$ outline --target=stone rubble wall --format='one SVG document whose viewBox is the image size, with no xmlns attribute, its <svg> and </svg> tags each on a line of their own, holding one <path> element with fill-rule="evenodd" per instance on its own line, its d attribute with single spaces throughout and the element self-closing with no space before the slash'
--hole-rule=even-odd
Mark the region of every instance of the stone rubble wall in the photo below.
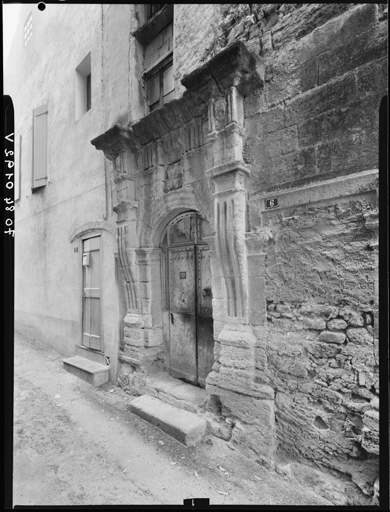
<svg viewBox="0 0 390 512">
<path fill-rule="evenodd" d="M 366 225 L 364 214 L 372 208 L 369 196 L 357 196 L 339 202 L 301 206 L 268 215 L 265 223 L 272 233 L 272 242 L 266 256 L 266 280 L 268 339 L 266 372 L 275 391 L 275 403 L 277 450 L 280 459 L 299 461 L 305 463 L 311 462 L 334 475 L 347 477 L 366 495 L 372 494 L 372 486 L 378 474 L 379 386 L 378 333 L 378 312 L 375 294 L 376 267 L 372 245 L 377 237 Z M 352 488 L 349 483 L 350 502 L 354 500 Z"/>
</svg>

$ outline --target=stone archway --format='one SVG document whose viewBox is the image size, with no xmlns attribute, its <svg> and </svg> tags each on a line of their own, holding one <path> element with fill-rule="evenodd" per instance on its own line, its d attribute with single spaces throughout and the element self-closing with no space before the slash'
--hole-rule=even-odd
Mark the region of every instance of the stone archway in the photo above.
<svg viewBox="0 0 390 512">
<path fill-rule="evenodd" d="M 214 347 L 212 301 L 212 290 L 210 260 L 210 248 L 206 240 L 210 233 L 210 224 L 195 211 L 188 211 L 178 215 L 167 224 L 161 239 L 162 259 L 162 307 L 164 338 L 166 342 L 166 352 L 167 356 L 166 367 L 171 375 L 196 385 L 205 387 L 207 375 L 211 372 L 214 361 Z"/>
</svg>

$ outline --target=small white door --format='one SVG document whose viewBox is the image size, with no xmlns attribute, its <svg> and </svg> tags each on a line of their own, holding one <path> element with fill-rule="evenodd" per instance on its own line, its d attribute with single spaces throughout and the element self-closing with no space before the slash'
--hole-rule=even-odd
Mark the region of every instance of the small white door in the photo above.
<svg viewBox="0 0 390 512">
<path fill-rule="evenodd" d="M 83 329 L 82 344 L 90 349 L 102 351 L 101 326 L 101 236 L 83 240 Z"/>
</svg>

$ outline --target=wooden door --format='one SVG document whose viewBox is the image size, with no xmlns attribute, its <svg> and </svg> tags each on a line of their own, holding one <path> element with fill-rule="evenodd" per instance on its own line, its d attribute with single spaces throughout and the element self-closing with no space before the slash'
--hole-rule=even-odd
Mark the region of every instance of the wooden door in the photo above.
<svg viewBox="0 0 390 512">
<path fill-rule="evenodd" d="M 202 239 L 204 231 L 204 221 L 194 212 L 190 212 L 181 215 L 169 225 L 163 237 L 164 260 L 167 266 L 165 270 L 167 278 L 167 304 L 169 331 L 169 352 L 170 356 L 169 371 L 173 376 L 204 387 L 206 378 L 212 367 L 214 360 L 214 352 L 210 255 L 209 247 Z"/>
<path fill-rule="evenodd" d="M 214 347 L 213 328 L 212 305 L 212 293 L 210 263 L 210 251 L 208 246 L 199 244 L 196 248 L 197 262 L 197 313 L 196 317 L 197 325 L 197 349 L 198 371 L 198 384 L 205 388 L 205 382 L 207 375 L 211 372 L 214 361 Z"/>
<path fill-rule="evenodd" d="M 102 351 L 101 326 L 101 250 L 100 252 L 101 236 L 92 238 L 83 241 L 83 329 L 82 344 L 90 349 Z"/>
<path fill-rule="evenodd" d="M 169 249 L 169 299 L 170 303 L 169 314 L 170 344 L 170 373 L 174 376 L 193 383 L 197 383 L 197 372 L 196 329 L 195 275 L 195 255 L 194 246 Z"/>
</svg>

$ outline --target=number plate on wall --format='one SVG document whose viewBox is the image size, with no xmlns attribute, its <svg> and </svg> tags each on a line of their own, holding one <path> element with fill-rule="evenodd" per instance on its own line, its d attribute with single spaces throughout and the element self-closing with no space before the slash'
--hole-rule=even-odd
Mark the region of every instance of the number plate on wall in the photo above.
<svg viewBox="0 0 390 512">
<path fill-rule="evenodd" d="M 265 202 L 265 208 L 268 209 L 278 207 L 278 198 L 273 198 L 271 199 L 266 199 Z"/>
<path fill-rule="evenodd" d="M 186 279 L 186 272 L 180 272 L 179 275 L 180 279 Z"/>
</svg>

